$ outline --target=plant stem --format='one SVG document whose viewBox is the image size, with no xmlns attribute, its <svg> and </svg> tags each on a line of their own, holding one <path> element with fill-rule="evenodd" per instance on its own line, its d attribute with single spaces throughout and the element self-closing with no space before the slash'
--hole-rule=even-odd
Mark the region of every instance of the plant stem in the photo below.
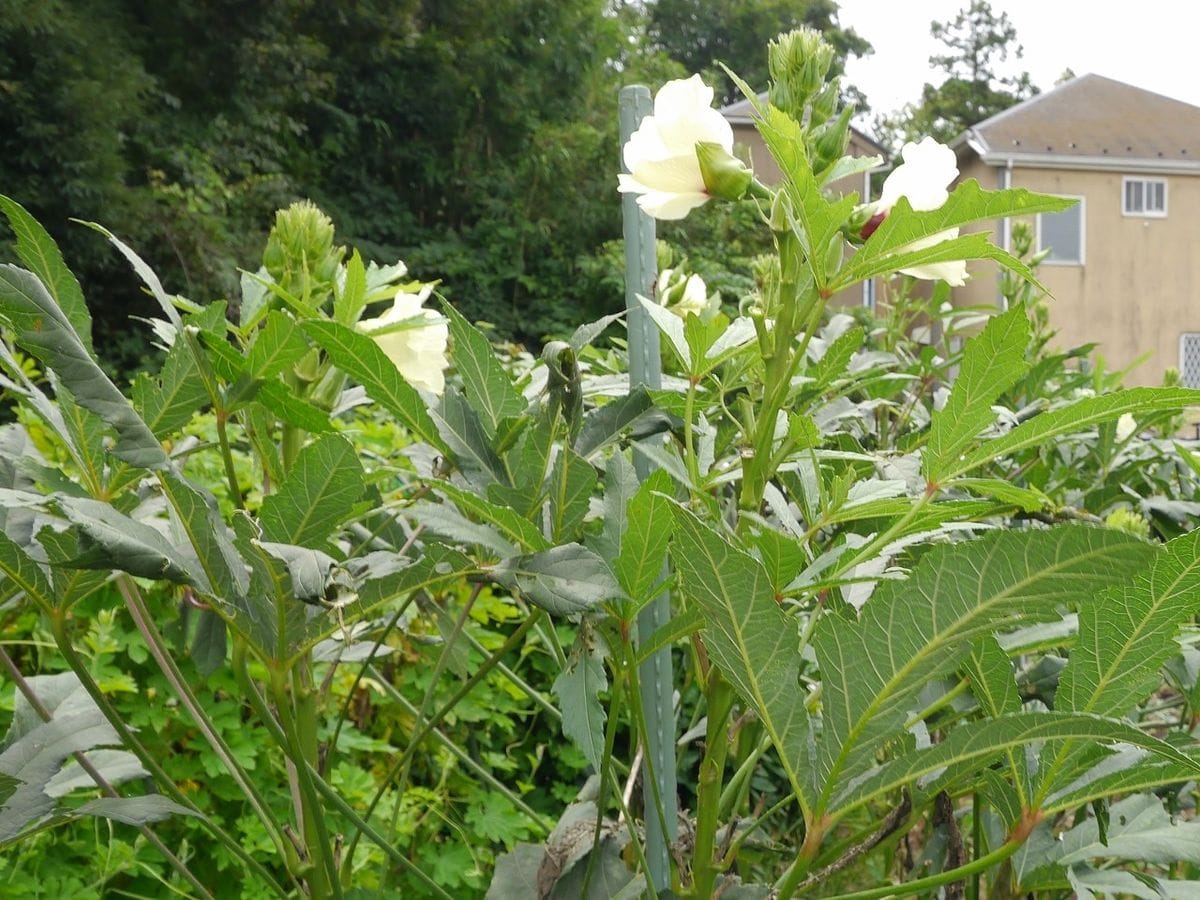
<svg viewBox="0 0 1200 900">
<path fill-rule="evenodd" d="M 604 739 L 604 745 L 600 767 L 600 784 L 596 799 L 597 814 L 593 830 L 592 846 L 593 851 L 589 856 L 582 887 L 584 895 L 588 894 L 597 859 L 600 854 L 595 852 L 601 838 L 606 795 L 615 780 L 612 763 L 613 749 L 622 711 L 621 704 L 624 694 L 624 682 L 627 676 L 623 667 L 617 665 L 615 669 Z M 632 820 L 625 818 L 629 825 L 628 832 L 637 847 L 637 858 L 645 865 L 644 853 L 636 836 L 636 829 L 632 827 Z M 624 800 L 618 783 L 614 792 L 620 808 L 624 810 Z"/>
<path fill-rule="evenodd" d="M 230 492 L 230 497 L 237 509 L 244 509 L 244 502 L 237 479 L 232 453 L 227 434 L 227 412 L 223 409 L 217 409 L 215 417 L 218 440 L 224 464 L 225 472 Z"/>
<path fill-rule="evenodd" d="M 359 668 L 354 680 L 347 693 L 345 701 L 341 705 L 332 736 L 329 742 L 326 761 L 327 771 L 337 753 L 337 745 L 341 730 L 349 714 L 349 707 L 362 680 L 372 663 L 376 653 L 383 646 L 405 612 L 418 595 L 414 591 L 400 605 L 389 620 L 383 631 L 375 642 L 369 655 Z"/>
<path fill-rule="evenodd" d="M 535 689 L 514 671 L 504 663 L 497 663 L 496 668 L 503 675 L 549 716 L 557 721 L 561 721 L 562 714 L 545 695 Z M 472 647 L 485 656 L 489 652 L 476 637 L 468 632 L 464 631 L 463 636 Z"/>
<path fill-rule="evenodd" d="M 451 632 L 445 639 L 416 716 L 416 721 L 419 722 L 425 719 L 436 688 L 458 640 L 458 636 L 463 632 L 470 613 L 484 586 L 482 582 L 475 585 L 455 622 Z M 400 769 L 399 780 L 401 784 L 407 783 L 411 764 L 414 754 L 406 752 L 403 758 L 403 764 Z M 410 749 L 416 745 L 415 741 L 410 744 Z"/>
<path fill-rule="evenodd" d="M 514 791 L 498 779 L 490 772 L 457 745 L 454 741 L 438 728 L 433 728 L 429 734 L 438 741 L 453 755 L 476 775 L 502 794 L 517 808 L 531 818 L 544 833 L 548 834 L 553 827 Z M 380 685 L 388 698 L 402 707 L 407 714 L 416 716 L 418 712 L 417 707 L 406 698 L 377 671 L 372 666 L 369 670 L 372 678 Z"/>
<path fill-rule="evenodd" d="M 0 663 L 35 713 L 47 724 L 54 718 L 6 651 L 0 645 Z M 136 826 L 149 843 L 157 849 L 174 869 L 203 897 L 212 900 L 213 896 L 188 868 L 161 840 L 147 824 L 143 823 Z M 82 769 L 90 776 L 102 793 L 111 798 L 120 798 L 120 794 L 110 782 L 98 771 L 83 751 L 73 751 L 72 756 Z"/>
<path fill-rule="evenodd" d="M 377 789 L 362 820 L 368 822 L 390 784 L 404 768 L 421 743 L 462 698 L 483 680 L 500 659 L 520 644 L 531 627 L 544 615 L 544 611 L 539 608 L 534 610 L 497 651 L 484 661 L 472 676 L 462 684 L 432 717 L 421 723 L 411 738 L 404 752 L 387 773 Z M 347 876 L 357 842 L 363 833 L 360 826 L 348 842 L 342 867 L 343 879 Z"/>
<path fill-rule="evenodd" d="M 695 377 L 689 377 L 686 395 L 684 417 L 684 447 L 686 463 L 693 493 L 700 490 L 700 472 L 694 444 L 694 425 L 693 421 L 697 381 Z"/>
<path fill-rule="evenodd" d="M 998 849 L 963 866 L 923 878 L 896 885 L 890 885 L 836 896 L 829 900 L 877 900 L 877 898 L 896 898 L 921 894 L 939 886 L 952 883 L 985 871 L 1005 860 L 1017 851 L 1024 842 L 1016 841 L 1007 841 Z"/>
<path fill-rule="evenodd" d="M 981 793 L 977 790 L 972 793 L 972 857 L 974 861 L 980 859 L 983 845 L 982 809 L 983 804 Z M 976 871 L 968 882 L 966 892 L 968 900 L 981 900 L 981 873 Z"/>
<path fill-rule="evenodd" d="M 272 667 L 270 681 L 279 719 L 295 769 L 301 800 L 301 828 L 310 860 L 313 864 L 309 884 L 311 896 L 315 898 L 341 897 L 341 888 L 331 843 L 312 778 L 321 776 L 317 771 L 316 713 L 311 684 L 306 684 L 302 672 L 291 669 L 292 698 L 288 696 L 287 673 Z"/>
<path fill-rule="evenodd" d="M 261 820 L 282 854 L 285 842 L 280 824 L 252 782 L 233 756 L 232 752 L 204 711 L 167 649 L 155 625 L 136 584 L 129 575 L 122 573 L 116 577 L 116 584 L 137 627 L 168 683 L 218 757 L 226 767 Z"/>
<path fill-rule="evenodd" d="M 636 733 L 647 748 L 643 758 L 643 793 L 646 785 L 651 785 L 650 798 L 653 804 L 647 804 L 647 809 L 655 809 L 657 821 L 663 832 L 658 836 L 664 845 L 669 848 L 673 841 L 668 831 L 669 825 L 665 812 L 665 806 L 663 794 L 657 774 L 656 762 L 647 742 L 647 719 L 644 708 L 640 680 L 641 674 L 633 656 L 632 648 L 628 642 L 621 642 L 623 664 L 628 672 L 627 682 Z M 673 756 L 675 749 L 672 745 L 669 749 Z M 648 844 L 650 839 L 648 834 L 647 839 Z"/>
<path fill-rule="evenodd" d="M 56 644 L 71 669 L 79 678 L 85 689 L 121 738 L 123 746 L 133 752 L 152 776 L 159 787 L 174 801 L 194 812 L 204 826 L 227 850 L 260 878 L 281 898 L 289 895 L 269 871 L 243 848 L 242 844 L 205 815 L 188 796 L 183 793 L 127 725 L 94 680 L 83 659 L 78 655 L 71 637 L 66 630 L 65 613 L 54 609 L 48 613 Z M 277 849 L 282 853 L 282 848 L 277 845 Z"/>
<path fill-rule="evenodd" d="M 707 898 L 712 895 L 716 877 L 722 866 L 715 858 L 715 844 L 725 763 L 729 746 L 728 727 L 734 696 L 733 689 L 716 668 L 711 667 L 706 688 L 707 727 L 705 741 L 705 753 L 700 767 L 697 806 L 697 814 L 692 893 L 696 898 Z"/>
<path fill-rule="evenodd" d="M 742 763 L 722 790 L 719 806 L 720 814 L 732 816 L 743 785 L 747 783 L 750 776 L 760 759 L 771 746 L 770 734 L 764 734 L 754 749 Z"/>
<path fill-rule="evenodd" d="M 318 777 L 312 780 L 317 791 L 351 822 L 356 828 L 358 834 L 364 834 L 391 858 L 417 877 L 432 891 L 433 895 L 448 900 L 454 900 L 451 896 L 410 860 L 393 847 L 379 832 L 370 825 L 368 820 L 359 814 L 329 785 Z M 352 850 L 347 852 L 347 857 L 343 865 L 343 873 L 349 873 Z"/>
</svg>

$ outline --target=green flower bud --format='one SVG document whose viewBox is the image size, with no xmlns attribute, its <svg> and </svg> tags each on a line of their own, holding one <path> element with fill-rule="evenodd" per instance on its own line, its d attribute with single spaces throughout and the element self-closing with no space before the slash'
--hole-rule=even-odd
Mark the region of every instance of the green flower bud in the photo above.
<svg viewBox="0 0 1200 900">
<path fill-rule="evenodd" d="M 269 235 L 263 258 L 264 266 L 275 282 L 290 293 L 301 296 L 332 285 L 345 252 L 343 247 L 334 247 L 334 227 L 332 221 L 317 207 L 309 201 L 300 201 L 276 213 L 276 222 Z"/>
<path fill-rule="evenodd" d="M 1111 512 L 1105 519 L 1105 525 L 1110 528 L 1123 531 L 1143 539 L 1149 539 L 1150 533 L 1150 524 L 1142 515 L 1126 507 L 1119 507 Z"/>
<path fill-rule="evenodd" d="M 853 110 L 853 106 L 846 106 L 838 118 L 817 128 L 814 133 L 814 140 L 812 165 L 815 172 L 820 173 L 841 159 L 845 153 L 849 139 L 849 125 Z"/>
<path fill-rule="evenodd" d="M 772 83 L 769 92 L 769 102 L 800 120 L 805 104 L 821 90 L 834 58 L 833 47 L 824 40 L 820 33 L 810 28 L 805 27 L 782 34 L 769 44 L 768 65 Z"/>
<path fill-rule="evenodd" d="M 695 147 L 705 188 L 708 194 L 717 198 L 734 201 L 742 199 L 749 189 L 753 180 L 753 173 L 743 162 L 735 157 L 719 144 L 711 142 L 698 142 Z"/>
<path fill-rule="evenodd" d="M 812 101 L 810 120 L 811 124 L 822 124 L 835 114 L 841 94 L 840 94 L 840 80 L 835 78 L 828 82 L 819 92 Z"/>
</svg>

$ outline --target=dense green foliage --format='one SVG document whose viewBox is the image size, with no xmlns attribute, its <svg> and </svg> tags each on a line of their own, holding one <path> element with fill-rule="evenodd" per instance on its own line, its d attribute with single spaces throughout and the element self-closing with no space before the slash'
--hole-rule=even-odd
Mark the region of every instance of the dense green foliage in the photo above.
<svg viewBox="0 0 1200 900">
<path fill-rule="evenodd" d="M 725 307 L 637 295 L 627 317 L 628 341 L 597 342 L 619 317 L 608 316 L 547 344 L 540 358 L 492 340 L 456 305 L 396 265 L 367 264 L 311 203 L 279 210 L 257 268 L 238 277 L 230 302 L 172 294 L 131 246 L 94 224 L 149 292 L 158 369 L 121 388 L 101 370 L 86 296 L 48 233 L 20 204 L 0 195 L 20 264 L 0 264 L 0 387 L 17 420 L 0 428 L 0 668 L 13 687 L 0 749 L 0 881 L 10 894 L 350 897 L 629 898 L 654 895 L 819 897 L 1185 895 L 1200 874 L 1197 831 L 1200 707 L 1200 459 L 1172 436 L 1200 393 L 1175 386 L 1121 389 L 1119 375 L 1080 369 L 1089 349 L 1054 349 L 1022 221 L 1008 252 L 967 226 L 1068 208 L 1066 198 L 960 183 L 933 209 L 899 199 L 864 238 L 874 208 L 825 192 L 839 174 L 873 164 L 837 155 L 849 136 L 828 45 L 804 29 L 771 44 L 772 92 L 754 104 L 759 132 L 784 178 L 771 189 L 746 176 L 720 206 L 678 228 L 694 266 L 724 280 Z M 944 283 L 920 291 L 931 264 L 993 259 L 1002 270 L 1003 309 L 955 310 Z M 829 308 L 832 296 L 900 271 L 875 310 Z M 629 357 L 659 348 L 664 377 L 641 384 Z M 724 242 L 753 223 L 772 248 Z"/>
<path fill-rule="evenodd" d="M 606 241 L 618 238 L 616 95 L 621 84 L 661 81 L 723 60 L 765 85 L 765 41 L 801 21 L 828 29 L 844 53 L 862 53 L 867 44 L 837 28 L 834 2 L 794 5 L 762 0 L 715 4 L 612 4 L 603 0 L 447 0 L 332 4 L 298 0 L 166 4 L 132 0 L 1 0 L 0 5 L 0 189 L 31 209 L 64 247 L 93 299 L 105 357 L 128 369 L 140 360 L 146 344 L 123 326 L 129 312 L 148 314 L 152 307 L 124 280 L 117 257 L 91 234 L 68 223 L 69 217 L 121 223 L 165 281 L 196 301 L 236 295 L 236 266 L 259 253 L 271 211 L 299 197 L 310 197 L 337 218 L 344 239 L 372 260 L 406 259 L 416 276 L 444 278 L 447 293 L 471 318 L 492 321 L 502 333 L 538 343 L 549 333 L 564 334 L 583 315 L 599 316 L 619 305 L 620 294 L 598 289 L 586 274 Z M 735 41 L 710 47 L 701 36 L 712 26 Z"/>
</svg>

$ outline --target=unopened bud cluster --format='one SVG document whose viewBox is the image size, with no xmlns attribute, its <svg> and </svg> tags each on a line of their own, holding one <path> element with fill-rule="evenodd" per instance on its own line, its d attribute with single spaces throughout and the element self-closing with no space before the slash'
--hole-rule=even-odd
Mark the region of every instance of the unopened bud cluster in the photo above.
<svg viewBox="0 0 1200 900">
<path fill-rule="evenodd" d="M 317 207 L 309 201 L 301 201 L 277 212 L 275 224 L 269 235 L 263 258 L 264 265 L 274 282 L 293 296 L 310 296 L 316 290 L 329 289 L 336 277 L 345 252 L 343 247 L 334 247 L 334 227 L 332 221 Z"/>
<path fill-rule="evenodd" d="M 768 94 L 771 103 L 805 126 L 805 146 L 813 171 L 820 180 L 845 153 L 848 143 L 850 119 L 854 108 L 847 106 L 838 113 L 840 98 L 839 79 L 829 77 L 835 54 L 832 46 L 814 29 L 802 28 L 781 35 L 769 44 L 768 65 L 772 81 Z"/>
</svg>

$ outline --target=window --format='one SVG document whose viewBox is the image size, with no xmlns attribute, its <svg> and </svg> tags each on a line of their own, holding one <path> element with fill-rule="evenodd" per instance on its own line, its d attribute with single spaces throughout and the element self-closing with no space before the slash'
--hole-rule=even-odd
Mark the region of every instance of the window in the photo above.
<svg viewBox="0 0 1200 900">
<path fill-rule="evenodd" d="M 1080 196 L 1076 205 L 1062 212 L 1056 213 L 1043 213 L 1038 216 L 1038 250 L 1049 248 L 1050 252 L 1045 261 L 1047 264 L 1072 265 L 1083 265 L 1085 256 L 1085 200 Z"/>
<path fill-rule="evenodd" d="M 1167 217 L 1167 179 L 1123 177 L 1122 182 L 1122 211 L 1125 216 Z"/>
<path fill-rule="evenodd" d="M 1183 386 L 1190 388 L 1200 388 L 1200 333 L 1182 333 L 1179 340 L 1179 369 Z"/>
</svg>

